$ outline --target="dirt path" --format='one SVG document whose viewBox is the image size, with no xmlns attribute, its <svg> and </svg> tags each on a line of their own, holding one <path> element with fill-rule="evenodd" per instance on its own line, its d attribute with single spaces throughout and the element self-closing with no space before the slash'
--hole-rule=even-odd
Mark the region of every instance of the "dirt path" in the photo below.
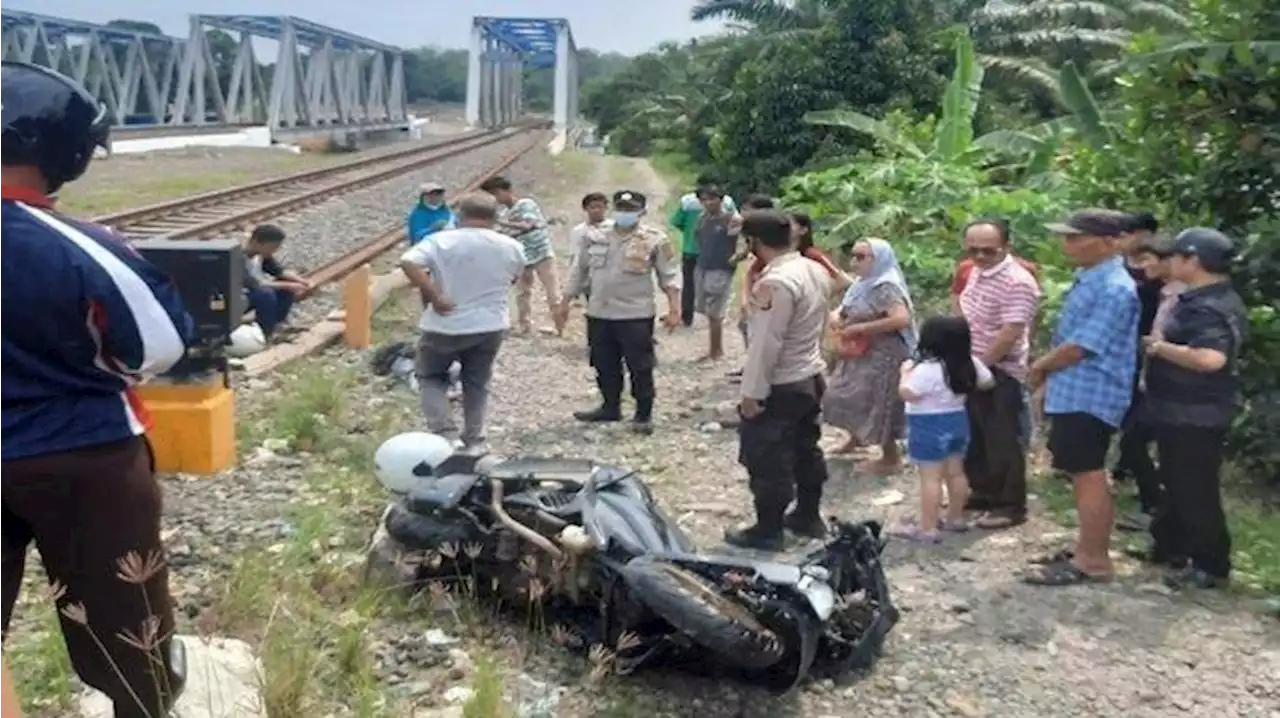
<svg viewBox="0 0 1280 718">
<path fill-rule="evenodd" d="M 1070 534 L 1038 514 L 1031 522 L 1011 532 L 973 532 L 932 550 L 893 545 L 889 551 L 890 579 L 905 614 L 873 676 L 850 685 L 817 684 L 784 701 L 774 702 L 743 686 L 680 676 L 647 675 L 620 680 L 614 688 L 625 715 L 776 716 L 928 715 L 1077 716 L 1164 716 L 1175 714 L 1280 717 L 1280 629 L 1274 621 L 1247 612 L 1223 597 L 1171 598 L 1158 587 L 1155 576 L 1123 563 L 1126 575 L 1112 586 L 1039 589 L 1021 584 L 1014 574 L 1033 555 L 1055 547 Z M 716 548 L 724 526 L 748 519 L 749 498 L 742 469 L 736 465 L 736 435 L 715 423 L 717 406 L 737 398 L 722 376 L 733 362 L 708 367 L 694 362 L 705 350 L 705 326 L 660 336 L 656 435 L 640 438 L 621 428 L 584 428 L 569 417 L 571 409 L 591 405 L 595 397 L 579 319 L 573 320 L 566 342 L 541 337 L 513 341 L 501 356 L 493 412 L 495 450 L 593 456 L 623 462 L 644 471 L 661 500 L 703 547 Z M 915 481 L 907 476 L 883 480 L 857 475 L 846 461 L 833 460 L 833 478 L 825 504 L 827 512 L 850 518 L 892 518 L 911 510 Z M 645 161 L 593 157 L 592 182 L 604 176 L 650 195 L 650 208 L 660 208 L 669 188 Z M 570 215 L 587 185 L 562 197 L 543 192 L 543 201 Z M 736 334 L 728 332 L 730 357 L 741 356 Z M 906 499 L 883 508 L 876 505 L 897 491 Z M 536 385 L 541 401 L 528 401 L 530 386 Z M 572 715 L 592 715 L 585 701 Z M 662 222 L 660 213 L 651 209 L 648 221 Z"/>
</svg>

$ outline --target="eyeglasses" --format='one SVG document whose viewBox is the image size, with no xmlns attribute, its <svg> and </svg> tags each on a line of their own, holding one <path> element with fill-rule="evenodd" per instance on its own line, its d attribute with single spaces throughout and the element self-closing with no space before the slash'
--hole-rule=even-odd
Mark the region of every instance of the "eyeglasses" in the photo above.
<svg viewBox="0 0 1280 718">
<path fill-rule="evenodd" d="M 849 256 L 856 261 L 863 261 L 867 259 L 870 255 L 866 252 L 854 251 L 856 252 L 851 252 Z"/>
<path fill-rule="evenodd" d="M 972 257 L 997 257 L 1002 250 L 1000 248 L 990 247 L 970 247 L 965 250 L 968 255 Z"/>
</svg>

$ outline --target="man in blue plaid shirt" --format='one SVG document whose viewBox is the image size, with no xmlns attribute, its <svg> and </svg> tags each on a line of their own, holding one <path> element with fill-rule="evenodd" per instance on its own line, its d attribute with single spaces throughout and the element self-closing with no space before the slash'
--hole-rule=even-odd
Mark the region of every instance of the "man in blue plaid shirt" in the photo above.
<svg viewBox="0 0 1280 718">
<path fill-rule="evenodd" d="M 1065 222 L 1046 226 L 1063 237 L 1064 252 L 1077 266 L 1075 283 L 1066 295 L 1053 339 L 1053 350 L 1030 367 L 1028 384 L 1042 391 L 1044 413 L 1051 421 L 1048 443 L 1053 468 L 1071 476 L 1077 506 L 1079 531 L 1075 548 L 1046 558 L 1039 570 L 1025 578 L 1031 584 L 1055 586 L 1110 580 L 1114 571 L 1108 554 L 1115 507 L 1104 465 L 1112 436 L 1119 428 L 1129 408 L 1137 368 L 1139 303 L 1134 283 L 1119 253 L 1119 240 L 1130 228 L 1127 214 L 1100 209 L 1079 212 Z"/>
</svg>

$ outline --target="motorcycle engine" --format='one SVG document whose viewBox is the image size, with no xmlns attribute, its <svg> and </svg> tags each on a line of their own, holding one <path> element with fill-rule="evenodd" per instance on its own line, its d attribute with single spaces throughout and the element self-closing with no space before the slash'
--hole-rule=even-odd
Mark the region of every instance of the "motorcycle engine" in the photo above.
<svg viewBox="0 0 1280 718">
<path fill-rule="evenodd" d="M 553 598 L 566 598 L 576 603 L 589 581 L 576 556 L 570 553 L 562 559 L 554 557 L 508 530 L 504 530 L 498 535 L 495 556 L 498 566 L 497 587 L 505 599 L 518 605 L 528 602 L 537 603 Z"/>
</svg>

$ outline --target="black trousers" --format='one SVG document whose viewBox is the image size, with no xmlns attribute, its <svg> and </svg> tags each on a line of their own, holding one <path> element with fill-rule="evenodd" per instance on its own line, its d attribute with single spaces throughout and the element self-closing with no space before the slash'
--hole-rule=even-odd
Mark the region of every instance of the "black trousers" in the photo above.
<svg viewBox="0 0 1280 718">
<path fill-rule="evenodd" d="M 180 644 L 172 640 L 174 617 L 160 533 L 162 490 L 154 475 L 152 454 L 145 437 L 134 438 L 60 453 L 3 462 L 3 627 L 6 634 L 21 586 L 28 548 L 35 543 L 49 580 L 66 590 L 57 600 L 61 628 L 73 668 L 82 680 L 112 698 L 115 718 L 164 715 L 183 687 L 184 669 Z M 121 636 L 136 637 L 142 647 L 128 644 Z M 154 622 L 154 632 L 145 628 Z"/>
<path fill-rule="evenodd" d="M 1154 438 L 1151 428 L 1139 420 L 1142 394 L 1136 379 L 1128 415 L 1124 423 L 1119 443 L 1119 455 L 1112 473 L 1113 478 L 1117 480 L 1132 478 L 1137 486 L 1141 508 L 1146 513 L 1154 513 L 1160 502 L 1160 481 L 1156 467 L 1151 457 L 1150 448 Z"/>
<path fill-rule="evenodd" d="M 698 254 L 682 254 L 682 278 L 681 315 L 683 324 L 690 327 L 693 322 L 695 315 L 695 295 L 696 271 Z"/>
<path fill-rule="evenodd" d="M 995 385 L 991 390 L 972 393 L 966 403 L 972 437 L 963 463 L 972 491 L 967 507 L 1004 513 L 1013 518 L 1023 518 L 1026 514 L 1027 495 L 1026 458 L 1020 435 L 1020 420 L 1023 403 L 1023 386 L 1017 379 L 994 368 Z"/>
<path fill-rule="evenodd" d="M 782 530 L 785 511 L 794 497 L 797 513 L 809 518 L 819 516 L 823 487 L 828 477 L 824 454 L 819 445 L 821 434 L 820 409 L 826 383 L 820 374 L 800 382 L 772 387 L 761 414 L 740 423 L 739 461 L 747 470 L 759 528 L 776 533 Z"/>
<path fill-rule="evenodd" d="M 656 393 L 653 374 L 656 363 L 653 317 L 630 320 L 609 320 L 587 316 L 587 334 L 590 358 L 605 408 L 615 410 L 620 407 L 623 384 L 623 364 L 630 375 L 631 393 L 636 403 L 636 419 L 646 420 L 650 419 Z"/>
<path fill-rule="evenodd" d="M 1141 509 L 1144 513 L 1153 514 L 1157 511 L 1161 501 L 1162 491 L 1160 475 L 1150 453 L 1151 446 L 1155 441 L 1155 433 L 1152 427 L 1140 421 L 1128 421 L 1119 440 L 1119 457 L 1112 476 L 1117 479 L 1133 478 L 1135 482 Z"/>
<path fill-rule="evenodd" d="M 1189 559 L 1193 565 L 1214 576 L 1226 577 L 1231 571 L 1230 555 L 1231 540 L 1222 503 L 1220 477 L 1226 429 L 1158 425 L 1152 428 L 1157 446 L 1159 476 L 1165 490 L 1151 526 L 1155 554 L 1167 557 Z"/>
</svg>

